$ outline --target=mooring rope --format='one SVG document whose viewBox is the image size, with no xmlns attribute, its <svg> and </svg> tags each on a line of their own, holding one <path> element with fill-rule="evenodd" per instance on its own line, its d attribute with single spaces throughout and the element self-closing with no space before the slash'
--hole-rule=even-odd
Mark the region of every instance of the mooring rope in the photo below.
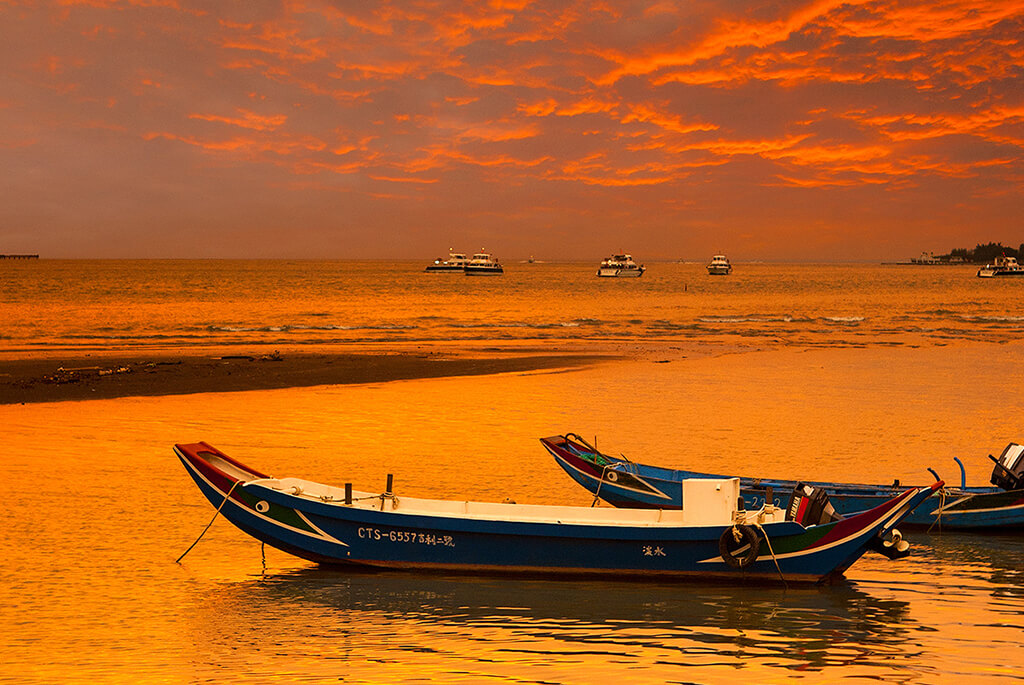
<svg viewBox="0 0 1024 685">
<path fill-rule="evenodd" d="M 767 542 L 770 553 L 779 574 L 780 579 L 787 590 L 788 590 L 788 584 L 785 579 L 771 544 L 769 537 L 761 524 L 755 521 L 753 524 L 757 529 L 759 529 L 764 536 L 766 542 Z"/>
<path fill-rule="evenodd" d="M 216 511 L 213 517 L 195 541 L 185 551 L 176 561 L 176 563 L 180 563 L 183 558 L 195 547 L 211 526 L 230 497 L 236 486 L 240 484 L 243 481 L 236 480 L 226 494 L 224 499 Z"/>
<path fill-rule="evenodd" d="M 598 503 L 600 498 L 600 493 L 608 468 L 612 465 L 607 464 L 603 467 L 599 481 L 599 484 L 595 492 L 595 497 L 591 505 L 591 508 L 595 507 Z"/>
<path fill-rule="evenodd" d="M 940 505 L 937 510 L 936 518 L 926 532 L 926 534 L 930 534 L 933 527 L 938 523 L 938 531 L 940 535 L 942 531 L 941 521 L 946 501 L 947 491 L 945 487 L 943 487 L 938 490 Z"/>
</svg>

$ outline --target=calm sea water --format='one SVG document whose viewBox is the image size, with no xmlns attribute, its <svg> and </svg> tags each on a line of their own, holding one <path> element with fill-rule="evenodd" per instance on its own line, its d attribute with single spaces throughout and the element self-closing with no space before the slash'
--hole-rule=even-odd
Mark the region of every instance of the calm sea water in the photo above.
<svg viewBox="0 0 1024 685">
<path fill-rule="evenodd" d="M 974 278 L 974 267 L 739 264 L 731 277 L 709 277 L 702 264 L 656 263 L 639 279 L 597 279 L 595 263 L 508 264 L 503 277 L 468 277 L 461 274 L 426 274 L 419 262 L 217 261 L 42 261 L 0 263 L 0 350 L 147 348 L 199 345 L 263 345 L 284 347 L 358 342 L 517 341 L 719 341 L 794 346 L 941 343 L 953 340 L 1005 341 L 1020 338 L 1024 330 L 1023 283 Z"/>
<path fill-rule="evenodd" d="M 1013 390 L 1024 344 L 1016 341 L 1022 284 L 979 281 L 969 270 L 850 266 L 742 266 L 735 279 L 708 280 L 699 265 L 655 264 L 640 282 L 597 281 L 590 265 L 511 265 L 503 281 L 425 276 L 413 265 L 301 263 L 43 262 L 7 270 L 32 287 L 4 289 L 3 315 L 23 311 L 3 330 L 6 351 L 200 345 L 205 340 L 304 345 L 338 339 L 439 340 L 453 333 L 506 340 L 615 339 L 642 345 L 705 330 L 709 340 L 755 341 L 743 354 L 609 362 L 579 370 L 236 393 L 0 406 L 5 512 L 0 535 L 0 681 L 21 683 L 504 682 L 514 683 L 957 682 L 1017 682 L 1024 663 L 1024 540 L 1020 534 L 970 536 L 946 532 L 912 533 L 913 556 L 895 563 L 871 554 L 850 568 L 846 585 L 822 588 L 738 588 L 713 585 L 329 572 L 260 545 L 219 518 L 181 565 L 174 563 L 214 515 L 171 452 L 172 443 L 205 440 L 261 470 L 373 490 L 393 472 L 399 495 L 590 505 L 591 499 L 555 466 L 536 438 L 570 430 L 594 437 L 605 450 L 670 466 L 814 479 L 927 482 L 927 466 L 956 481 L 955 455 L 966 461 L 970 484 L 984 484 L 992 468 L 985 455 L 1023 438 L 1024 395 Z M 531 324 L 471 328 L 490 319 Z M 411 327 L 330 329 L 354 323 Z"/>
</svg>

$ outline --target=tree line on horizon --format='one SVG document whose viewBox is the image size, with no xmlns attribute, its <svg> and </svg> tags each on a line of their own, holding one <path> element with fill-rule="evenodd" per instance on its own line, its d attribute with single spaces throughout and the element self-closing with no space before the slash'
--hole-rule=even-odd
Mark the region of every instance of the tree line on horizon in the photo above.
<svg viewBox="0 0 1024 685">
<path fill-rule="evenodd" d="M 974 248 L 958 248 L 951 250 L 949 254 L 936 256 L 936 258 L 943 261 L 960 260 L 967 262 L 990 263 L 998 256 L 1014 257 L 1020 260 L 1024 255 L 1024 242 L 1018 249 L 991 242 L 987 244 L 979 244 Z"/>
</svg>

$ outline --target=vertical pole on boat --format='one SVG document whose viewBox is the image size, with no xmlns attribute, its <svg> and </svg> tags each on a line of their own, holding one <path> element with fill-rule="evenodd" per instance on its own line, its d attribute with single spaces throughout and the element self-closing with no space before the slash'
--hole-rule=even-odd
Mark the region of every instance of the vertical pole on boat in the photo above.
<svg viewBox="0 0 1024 685">
<path fill-rule="evenodd" d="M 381 502 L 381 511 L 384 511 L 385 501 L 388 497 L 393 499 L 392 489 L 393 485 L 393 474 L 387 474 L 386 491 L 380 496 Z"/>
<path fill-rule="evenodd" d="M 953 458 L 955 462 L 959 465 L 961 474 L 961 489 L 966 488 L 966 477 L 965 466 L 959 458 L 954 456 Z"/>
<path fill-rule="evenodd" d="M 352 504 L 352 483 L 345 483 L 344 490 L 345 488 L 345 497 L 344 502 L 347 506 Z"/>
</svg>

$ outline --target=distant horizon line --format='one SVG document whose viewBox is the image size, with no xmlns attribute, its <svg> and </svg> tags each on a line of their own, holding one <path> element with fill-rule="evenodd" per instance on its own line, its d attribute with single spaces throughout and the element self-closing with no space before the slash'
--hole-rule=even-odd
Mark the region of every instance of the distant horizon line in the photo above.
<svg viewBox="0 0 1024 685">
<path fill-rule="evenodd" d="M 227 257 L 220 256 L 170 257 L 49 257 L 39 254 L 32 254 L 32 261 L 231 261 L 300 262 L 391 262 L 430 263 L 434 260 L 427 257 Z M 912 262 L 910 258 L 897 260 L 880 257 L 874 258 L 837 260 L 815 259 L 799 259 L 729 258 L 733 263 L 762 264 L 872 264 L 928 266 L 945 266 L 968 265 L 973 262 L 957 262 L 953 263 L 941 262 L 934 264 Z M 547 263 L 589 263 L 603 259 L 603 257 L 585 258 L 557 258 L 539 259 L 534 256 L 507 258 L 504 263 L 542 264 Z M 706 263 L 709 258 L 654 258 L 638 260 L 645 263 Z M 14 261 L 28 256 L 21 254 L 0 254 L 0 258 L 10 258 Z"/>
</svg>

